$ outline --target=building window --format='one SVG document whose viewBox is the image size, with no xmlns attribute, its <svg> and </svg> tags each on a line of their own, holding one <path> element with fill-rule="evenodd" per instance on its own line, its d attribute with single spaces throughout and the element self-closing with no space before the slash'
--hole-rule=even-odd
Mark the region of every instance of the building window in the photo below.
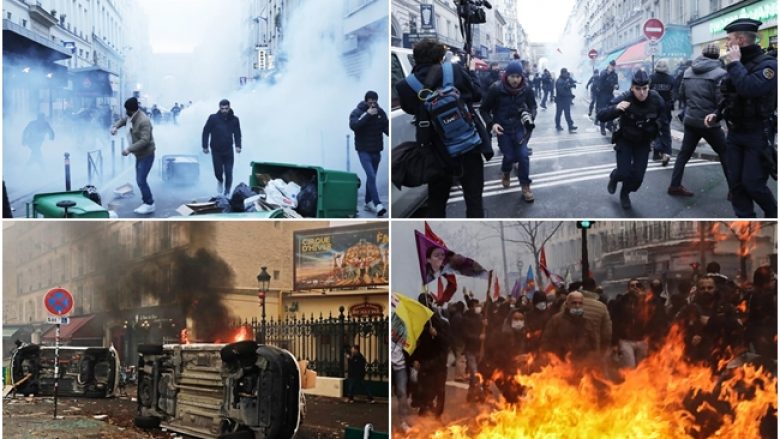
<svg viewBox="0 0 780 439">
<path fill-rule="evenodd" d="M 9 20 L 13 19 L 12 18 L 12 14 L 11 12 L 7 12 L 7 14 L 6 18 Z"/>
<path fill-rule="evenodd" d="M 26 28 L 27 26 L 27 21 L 26 19 L 22 19 L 22 26 Z"/>
<path fill-rule="evenodd" d="M 280 271 L 276 270 L 274 270 L 273 273 L 273 280 L 278 280 L 280 275 Z"/>
</svg>

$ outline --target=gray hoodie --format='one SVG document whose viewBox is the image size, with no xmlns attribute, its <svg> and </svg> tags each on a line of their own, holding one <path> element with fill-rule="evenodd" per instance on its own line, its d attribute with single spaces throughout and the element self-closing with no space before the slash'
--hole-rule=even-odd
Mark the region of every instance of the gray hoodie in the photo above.
<svg viewBox="0 0 780 439">
<path fill-rule="evenodd" d="M 720 61 L 701 56 L 693 60 L 691 67 L 684 72 L 683 80 L 680 86 L 679 96 L 686 106 L 683 124 L 694 127 L 705 128 L 704 121 L 705 116 L 716 112 L 719 103 L 721 99 L 720 86 L 721 81 L 727 73 L 723 67 Z"/>
</svg>

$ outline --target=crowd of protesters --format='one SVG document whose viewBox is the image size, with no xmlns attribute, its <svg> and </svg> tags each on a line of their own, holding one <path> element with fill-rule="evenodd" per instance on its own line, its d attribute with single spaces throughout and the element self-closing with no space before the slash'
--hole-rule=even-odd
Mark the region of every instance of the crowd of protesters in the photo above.
<svg viewBox="0 0 780 439">
<path fill-rule="evenodd" d="M 394 391 L 397 398 L 401 430 L 411 429 L 409 415 L 414 408 L 420 416 L 441 417 L 444 411 L 447 379 L 469 383 L 467 402 L 481 402 L 489 395 L 493 384 L 509 403 L 517 402 L 525 390 L 511 377 L 531 373 L 555 357 L 583 365 L 582 369 L 616 378 L 620 369 L 635 368 L 646 358 L 662 347 L 671 328 L 676 325 L 683 340 L 685 361 L 712 368 L 713 373 L 721 373 L 730 360 L 750 361 L 762 365 L 776 375 L 777 365 L 777 288 L 775 271 L 766 265 L 756 269 L 751 282 L 736 282 L 721 274 L 719 265 L 713 262 L 706 266 L 706 273 L 695 273 L 689 281 L 680 282 L 675 291 L 666 291 L 662 279 L 650 279 L 647 284 L 638 279 L 629 279 L 623 292 L 612 298 L 608 297 L 593 279 L 589 278 L 549 293 L 537 291 L 515 297 L 483 301 L 477 300 L 464 290 L 464 300 L 437 306 L 433 294 L 420 294 L 418 301 L 433 311 L 411 356 L 395 345 L 392 358 Z"/>
</svg>

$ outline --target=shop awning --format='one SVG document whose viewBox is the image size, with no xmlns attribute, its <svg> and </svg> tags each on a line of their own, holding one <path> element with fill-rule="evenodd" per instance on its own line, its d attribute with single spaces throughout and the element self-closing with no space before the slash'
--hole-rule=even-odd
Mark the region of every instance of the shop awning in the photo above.
<svg viewBox="0 0 780 439">
<path fill-rule="evenodd" d="M 52 42 L 32 31 L 12 22 L 8 19 L 3 19 L 3 53 L 4 57 L 15 55 L 39 60 L 45 62 L 52 62 L 71 58 L 71 54 L 64 48 Z"/>
<path fill-rule="evenodd" d="M 95 328 L 94 325 L 89 325 L 95 317 L 95 315 L 71 317 L 68 325 L 61 325 L 60 332 L 60 341 L 64 342 L 77 341 L 81 342 L 89 340 L 102 340 L 102 328 L 99 327 Z M 43 341 L 52 343 L 55 341 L 56 327 L 52 325 L 42 336 Z"/>
<path fill-rule="evenodd" d="M 604 68 L 608 65 L 610 61 L 614 60 L 620 56 L 622 55 L 625 50 L 626 49 L 619 49 L 609 54 L 604 58 L 597 63 L 597 67 L 600 70 Z"/>
<path fill-rule="evenodd" d="M 651 58 L 646 52 L 648 43 L 647 41 L 642 41 L 627 48 L 616 60 L 616 64 L 619 66 L 628 66 L 641 63 Z"/>
</svg>

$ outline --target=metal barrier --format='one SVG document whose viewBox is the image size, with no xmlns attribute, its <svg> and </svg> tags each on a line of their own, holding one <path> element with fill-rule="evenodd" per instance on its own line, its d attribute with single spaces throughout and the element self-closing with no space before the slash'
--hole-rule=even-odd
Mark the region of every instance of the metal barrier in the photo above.
<svg viewBox="0 0 780 439">
<path fill-rule="evenodd" d="M 88 173 L 88 183 L 93 185 L 93 176 L 97 176 L 100 182 L 103 183 L 103 159 L 102 150 L 87 151 Z"/>
<path fill-rule="evenodd" d="M 295 316 L 279 320 L 269 320 L 265 321 L 266 335 L 266 344 L 289 350 L 300 360 L 308 360 L 310 368 L 316 371 L 319 376 L 336 377 L 345 377 L 347 369 L 347 357 L 352 345 L 358 345 L 367 362 L 366 371 L 366 381 L 387 381 L 389 373 L 389 321 L 387 316 L 367 317 L 352 317 L 344 315 L 344 308 L 340 307 L 339 315 L 315 318 L 312 314 L 308 319 L 303 315 L 300 319 Z M 249 326 L 256 340 L 262 340 L 262 320 L 254 319 L 234 322 L 233 327 Z"/>
</svg>

